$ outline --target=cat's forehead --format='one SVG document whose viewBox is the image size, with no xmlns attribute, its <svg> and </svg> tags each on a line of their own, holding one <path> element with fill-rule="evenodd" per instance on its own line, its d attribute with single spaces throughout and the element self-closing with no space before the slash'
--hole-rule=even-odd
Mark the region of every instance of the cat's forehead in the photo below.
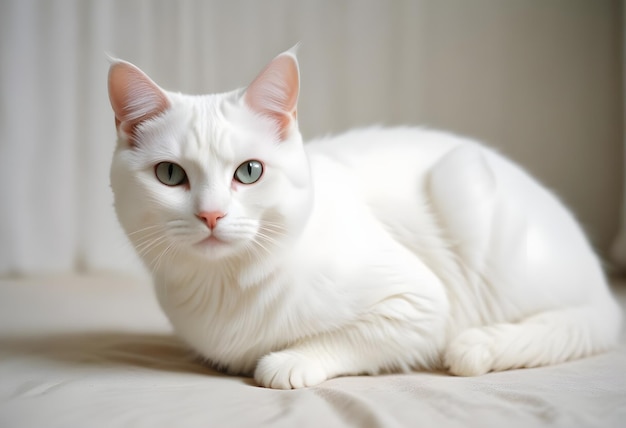
<svg viewBox="0 0 626 428">
<path fill-rule="evenodd" d="M 179 141 L 182 145 L 181 149 L 193 155 L 203 153 L 212 157 L 226 157 L 233 152 L 232 135 L 232 126 L 230 128 L 226 114 L 233 101 L 224 95 L 204 95 L 202 96 L 189 96 L 186 101 L 187 107 L 187 125 L 184 130 L 186 135 Z"/>
<path fill-rule="evenodd" d="M 238 161 L 243 157 L 249 157 L 262 150 L 268 144 L 259 144 L 263 140 L 273 140 L 271 128 L 267 122 L 257 117 L 244 105 L 238 92 L 227 93 L 196 96 L 179 94 L 171 94 L 172 107 L 161 119 L 144 130 L 146 138 L 152 140 L 153 148 L 163 156 L 168 156 L 174 160 L 190 159 L 227 163 Z"/>
</svg>

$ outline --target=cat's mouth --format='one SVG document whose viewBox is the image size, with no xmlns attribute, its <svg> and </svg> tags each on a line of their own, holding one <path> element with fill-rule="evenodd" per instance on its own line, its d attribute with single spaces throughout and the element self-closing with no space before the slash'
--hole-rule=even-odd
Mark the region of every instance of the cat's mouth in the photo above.
<svg viewBox="0 0 626 428">
<path fill-rule="evenodd" d="M 216 234 L 212 234 L 207 237 L 196 243 L 195 246 L 200 247 L 212 247 L 219 246 L 227 244 L 227 243 L 216 236 L 214 235 Z"/>
<path fill-rule="evenodd" d="M 192 247 L 195 253 L 208 260 L 216 260 L 221 259 L 235 255 L 239 251 L 240 247 L 237 242 L 221 236 L 218 234 L 212 233 L 208 236 L 206 236 L 195 243 Z"/>
<path fill-rule="evenodd" d="M 192 246 L 195 251 L 204 257 L 208 257 L 210 259 L 218 259 L 227 256 L 232 253 L 233 249 L 231 244 L 212 233 L 212 234 L 199 240 Z"/>
</svg>

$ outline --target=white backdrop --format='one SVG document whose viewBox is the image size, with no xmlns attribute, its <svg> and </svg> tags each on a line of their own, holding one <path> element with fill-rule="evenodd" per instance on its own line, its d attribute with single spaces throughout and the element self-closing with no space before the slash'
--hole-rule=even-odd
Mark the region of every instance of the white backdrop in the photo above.
<svg viewBox="0 0 626 428">
<path fill-rule="evenodd" d="M 601 252 L 606 253 L 618 229 L 623 161 L 619 0 L 521 0 L 507 3 L 499 0 L 331 1 L 256 0 L 202 1 L 70 0 L 66 1 L 1 0 L 0 11 L 0 274 L 30 274 L 76 270 L 136 270 L 136 262 L 114 218 L 107 174 L 115 139 L 113 121 L 106 94 L 107 52 L 137 64 L 166 89 L 200 93 L 224 91 L 247 84 L 271 57 L 301 41 L 302 91 L 299 118 L 305 138 L 367 124 L 412 124 L 443 128 L 486 140 L 530 169 L 558 193 L 573 208 Z"/>
<path fill-rule="evenodd" d="M 626 168 L 623 177 L 621 216 L 621 225 L 618 236 L 611 249 L 612 260 L 621 271 L 626 273 Z M 622 115 L 626 114 L 626 73 L 626 45 L 626 12 L 626 6 L 622 0 L 622 50 L 621 54 L 622 66 L 622 96 L 623 104 Z M 626 160 L 626 119 L 623 123 L 623 136 L 624 151 L 622 154 L 622 161 Z"/>
</svg>

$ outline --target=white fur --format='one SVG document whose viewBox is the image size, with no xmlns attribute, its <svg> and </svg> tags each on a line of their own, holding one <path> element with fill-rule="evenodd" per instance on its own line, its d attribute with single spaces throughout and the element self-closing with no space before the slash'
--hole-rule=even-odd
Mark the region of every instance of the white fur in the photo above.
<svg viewBox="0 0 626 428">
<path fill-rule="evenodd" d="M 110 176 L 119 220 L 153 276 L 159 301 L 178 334 L 209 362 L 231 373 L 253 374 L 260 385 L 276 388 L 295 388 L 313 385 L 338 375 L 445 368 L 458 375 L 476 375 L 492 371 L 556 363 L 602 351 L 616 343 L 621 315 L 610 294 L 597 259 L 573 217 L 561 203 L 519 167 L 480 144 L 450 134 L 413 128 L 365 129 L 303 145 L 297 128 L 283 141 L 278 141 L 271 122 L 249 110 L 238 91 L 226 94 L 195 97 L 167 92 L 170 109 L 138 126 L 137 145 L 129 145 L 121 133 Z M 164 161 L 179 163 L 189 175 L 189 186 L 167 187 L 156 179 L 153 166 Z M 236 166 L 249 159 L 262 160 L 265 170 L 260 182 L 246 186 L 232 181 Z M 215 209 L 227 214 L 212 232 L 194 214 Z M 212 234 L 226 243 L 218 246 L 198 243 Z"/>
</svg>

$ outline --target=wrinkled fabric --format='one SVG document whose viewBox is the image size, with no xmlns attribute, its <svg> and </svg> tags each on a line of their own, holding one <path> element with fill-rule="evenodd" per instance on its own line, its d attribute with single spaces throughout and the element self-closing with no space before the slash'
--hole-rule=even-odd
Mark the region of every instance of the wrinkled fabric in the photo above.
<svg viewBox="0 0 626 428">
<path fill-rule="evenodd" d="M 621 427 L 626 419 L 626 336 L 623 331 L 619 347 L 607 353 L 551 367 L 494 373 L 474 378 L 460 378 L 441 373 L 418 373 L 372 377 L 349 377 L 334 379 L 308 389 L 283 391 L 260 388 L 249 378 L 224 375 L 202 365 L 172 333 L 154 298 L 149 284 L 118 276 L 102 277 L 55 277 L 0 281 L 0 427 L 184 427 L 261 426 L 284 427 L 491 427 L 561 426 L 566 427 Z M 626 283 L 614 287 L 622 305 L 626 309 Z"/>
</svg>

